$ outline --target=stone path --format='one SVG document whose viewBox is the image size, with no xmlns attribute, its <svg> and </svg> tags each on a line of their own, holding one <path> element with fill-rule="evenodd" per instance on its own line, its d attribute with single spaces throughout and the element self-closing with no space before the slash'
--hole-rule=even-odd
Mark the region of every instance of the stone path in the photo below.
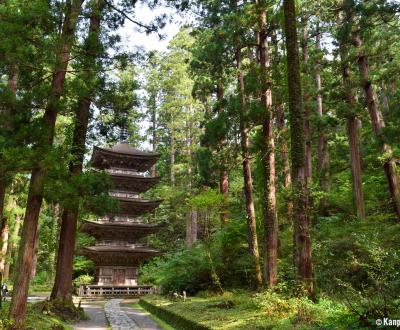
<svg viewBox="0 0 400 330">
<path fill-rule="evenodd" d="M 74 325 L 74 330 L 106 330 L 111 328 L 113 330 L 164 330 L 158 324 L 149 317 L 150 314 L 145 311 L 126 306 L 121 306 L 123 299 L 111 299 L 105 302 L 93 301 L 86 301 L 82 306 L 89 319 L 78 323 Z"/>
<path fill-rule="evenodd" d="M 112 299 L 107 301 L 104 307 L 105 313 L 108 320 L 113 330 L 140 330 L 137 324 L 121 309 L 120 304 L 122 301 L 122 299 Z"/>
<path fill-rule="evenodd" d="M 85 312 L 88 317 L 88 320 L 81 321 L 73 326 L 75 330 L 108 330 L 109 328 L 104 312 L 103 307 L 103 302 L 86 302 L 81 305 Z"/>
</svg>

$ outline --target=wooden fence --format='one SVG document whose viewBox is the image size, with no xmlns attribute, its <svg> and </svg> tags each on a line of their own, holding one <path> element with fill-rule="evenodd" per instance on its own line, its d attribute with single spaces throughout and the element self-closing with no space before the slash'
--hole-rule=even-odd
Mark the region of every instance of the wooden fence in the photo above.
<svg viewBox="0 0 400 330">
<path fill-rule="evenodd" d="M 78 290 L 78 295 L 85 297 L 93 297 L 100 296 L 98 297 L 111 296 L 141 296 L 155 293 L 156 289 L 152 286 L 123 286 L 101 285 L 81 285 Z"/>
</svg>

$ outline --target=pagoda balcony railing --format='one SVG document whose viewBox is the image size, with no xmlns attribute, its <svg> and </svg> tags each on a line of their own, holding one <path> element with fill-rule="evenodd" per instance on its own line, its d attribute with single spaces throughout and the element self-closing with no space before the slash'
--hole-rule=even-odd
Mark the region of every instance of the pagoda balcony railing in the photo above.
<svg viewBox="0 0 400 330">
<path fill-rule="evenodd" d="M 80 285 L 78 292 L 78 296 L 89 297 L 93 297 L 116 296 L 140 296 L 145 295 L 152 294 L 156 293 L 156 289 L 152 286 L 124 286 L 114 285 L 116 286 L 110 285 Z"/>
<path fill-rule="evenodd" d="M 97 241 L 95 244 L 95 246 L 116 246 L 121 247 L 121 246 L 125 247 L 138 248 L 142 248 L 146 246 L 144 244 L 132 243 L 124 241 L 121 241 L 111 240 L 109 241 Z"/>
<path fill-rule="evenodd" d="M 113 218 L 106 216 L 102 217 L 97 219 L 100 221 L 109 222 L 114 222 L 112 221 L 118 222 L 122 222 L 137 223 L 141 223 L 144 221 L 139 218 L 132 217 L 126 216 L 114 216 Z"/>
<path fill-rule="evenodd" d="M 134 193 L 119 191 L 110 191 L 109 194 L 109 196 L 114 197 L 127 198 L 138 199 L 139 197 L 140 196 L 136 193 Z"/>
<path fill-rule="evenodd" d="M 144 177 L 150 177 L 150 174 L 147 172 L 139 172 L 132 170 L 115 168 L 111 168 L 106 170 L 107 173 L 112 174 L 131 175 L 139 176 Z"/>
</svg>

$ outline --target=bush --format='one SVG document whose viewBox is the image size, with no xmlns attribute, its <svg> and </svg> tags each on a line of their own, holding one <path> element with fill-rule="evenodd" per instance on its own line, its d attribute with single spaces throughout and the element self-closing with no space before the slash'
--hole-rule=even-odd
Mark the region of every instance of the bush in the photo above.
<svg viewBox="0 0 400 330">
<path fill-rule="evenodd" d="M 92 284 L 94 280 L 94 277 L 88 274 L 83 274 L 74 279 L 73 282 L 74 286 L 78 287 L 79 286 L 82 284 Z"/>
<path fill-rule="evenodd" d="M 142 283 L 151 283 L 161 287 L 164 293 L 172 292 L 176 291 L 180 292 L 184 290 L 189 294 L 193 295 L 200 291 L 209 290 L 209 291 L 220 292 L 222 287 L 251 287 L 253 282 L 254 277 L 253 264 L 247 250 L 246 235 L 242 234 L 246 232 L 245 226 L 245 222 L 240 220 L 236 221 L 232 220 L 232 223 L 223 230 L 212 235 L 210 239 L 197 243 L 189 249 L 185 249 L 166 254 L 162 257 L 155 259 L 141 268 L 141 272 L 140 279 Z M 222 246 L 224 246 L 224 261 L 221 255 Z"/>
</svg>

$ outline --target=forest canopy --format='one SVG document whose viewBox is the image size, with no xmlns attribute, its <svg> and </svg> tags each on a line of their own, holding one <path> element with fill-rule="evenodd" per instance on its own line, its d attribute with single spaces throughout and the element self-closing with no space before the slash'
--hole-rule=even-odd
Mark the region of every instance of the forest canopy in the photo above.
<svg viewBox="0 0 400 330">
<path fill-rule="evenodd" d="M 24 327 L 29 289 L 51 291 L 50 303 L 67 305 L 75 312 L 72 298 L 80 284 L 92 284 L 95 274 L 93 262 L 79 254 L 81 248 L 94 244 L 94 238 L 80 230 L 84 220 L 96 220 L 119 208 L 109 194 L 112 184 L 109 174 L 91 167 L 92 146 L 108 147 L 122 141 L 140 149 L 159 154 L 159 160 L 146 175 L 161 178 L 158 184 L 142 197 L 164 199 L 154 213 L 143 217 L 143 222 L 161 224 L 160 231 L 140 241 L 163 252 L 139 268 L 140 282 L 156 286 L 165 295 L 175 292 L 204 296 L 232 295 L 235 304 L 248 293 L 262 315 L 267 300 L 277 309 L 285 300 L 291 325 L 309 328 L 352 328 L 373 327 L 377 318 L 399 318 L 399 258 L 400 184 L 398 164 L 400 157 L 400 54 L 400 4 L 393 0 L 280 0 L 185 0 L 163 1 L 89 0 L 46 1 L 0 0 L 0 281 L 12 286 L 12 299 L 4 315 L 17 330 Z M 162 36 L 164 26 L 179 18 L 185 21 L 165 50 L 126 45 L 121 33 L 129 23 L 144 40 L 152 34 Z M 142 21 L 139 8 L 145 6 L 159 14 L 150 22 Z M 272 316 L 268 326 L 280 328 L 284 313 Z M 316 316 L 326 303 L 330 306 L 325 316 Z M 303 307 L 313 316 L 301 316 Z M 161 13 L 166 7 L 171 16 Z"/>
</svg>

